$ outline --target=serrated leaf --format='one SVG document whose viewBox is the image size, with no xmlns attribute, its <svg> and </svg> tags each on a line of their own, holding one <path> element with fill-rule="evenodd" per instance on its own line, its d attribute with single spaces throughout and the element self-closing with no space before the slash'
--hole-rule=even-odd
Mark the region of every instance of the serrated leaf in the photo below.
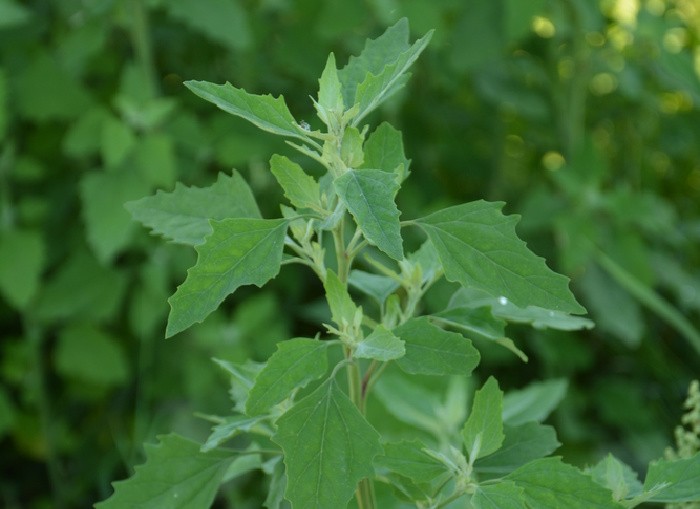
<svg viewBox="0 0 700 509">
<path fill-rule="evenodd" d="M 352 215 L 368 241 L 396 260 L 403 260 L 403 248 L 399 220 L 400 212 L 396 206 L 394 199 L 399 188 L 395 178 L 394 174 L 374 169 L 365 169 L 361 170 L 350 170 L 334 180 L 334 184 L 336 191 Z"/>
<path fill-rule="evenodd" d="M 493 377 L 489 377 L 483 387 L 475 393 L 471 411 L 462 431 L 464 442 L 471 464 L 477 459 L 492 454 L 500 448 L 504 440 L 502 415 L 503 397 L 503 392 L 499 389 L 497 381 Z"/>
<path fill-rule="evenodd" d="M 263 416 L 250 417 L 239 415 L 228 417 L 222 422 L 214 426 L 210 435 L 204 444 L 200 447 L 201 452 L 207 452 L 214 449 L 226 441 L 236 436 L 241 433 L 250 432 L 257 424 L 263 420 Z"/>
<path fill-rule="evenodd" d="M 468 339 L 459 334 L 446 331 L 430 323 L 427 317 L 411 318 L 393 331 L 396 336 L 405 341 L 406 355 L 396 361 L 399 367 L 406 372 L 412 374 L 421 374 L 444 375 L 450 374 L 467 375 L 478 365 L 480 358 L 479 352 L 472 345 Z"/>
<path fill-rule="evenodd" d="M 349 285 L 372 297 L 381 305 L 385 302 L 389 295 L 395 291 L 399 287 L 399 283 L 390 277 L 358 270 L 351 270 L 348 280 Z"/>
<path fill-rule="evenodd" d="M 358 114 L 353 121 L 354 126 L 358 124 L 363 117 L 399 88 L 405 81 L 406 71 L 424 49 L 431 37 L 432 31 L 412 45 L 408 44 L 409 36 L 408 20 L 403 18 L 374 40 L 367 40 L 364 48 L 359 56 L 351 56 L 347 64 L 338 74 L 342 85 L 344 101 L 346 105 L 358 104 L 359 108 Z"/>
<path fill-rule="evenodd" d="M 681 502 L 700 501 L 700 452 L 690 458 L 675 460 L 661 460 L 651 463 L 644 482 L 644 491 L 648 492 L 657 489 L 659 485 L 669 484 L 656 492 L 649 500 L 657 502 L 676 503 Z"/>
<path fill-rule="evenodd" d="M 322 377 L 327 372 L 327 355 L 326 351 L 328 344 L 316 339 L 300 338 L 296 338 L 277 343 L 277 350 L 268 360 L 267 364 L 257 376 L 248 397 L 246 405 L 246 412 L 249 416 L 263 413 L 279 402 L 290 396 L 294 389 L 304 387 L 310 382 Z"/>
<path fill-rule="evenodd" d="M 207 188 L 187 187 L 177 183 L 173 192 L 167 193 L 159 190 L 155 195 L 126 203 L 125 206 L 133 218 L 157 233 L 172 241 L 193 246 L 204 242 L 205 237 L 212 232 L 209 220 L 222 220 L 232 218 L 262 218 L 251 189 L 239 173 L 235 172 L 230 176 L 220 173 L 216 182 Z"/>
<path fill-rule="evenodd" d="M 271 95 L 259 95 L 251 94 L 228 83 L 221 85 L 203 81 L 188 81 L 184 83 L 187 88 L 200 97 L 211 102 L 224 111 L 249 121 L 261 129 L 278 135 L 306 140 L 304 130 L 297 124 L 287 107 L 284 99 L 280 96 L 276 98 Z"/>
<path fill-rule="evenodd" d="M 643 487 L 636 474 L 632 468 L 620 461 L 611 454 L 608 455 L 588 471 L 594 481 L 612 491 L 614 499 L 619 501 L 628 498 L 636 497 L 642 493 Z"/>
<path fill-rule="evenodd" d="M 475 471 L 501 475 L 506 474 L 531 461 L 549 455 L 557 449 L 559 445 L 554 428 L 548 425 L 544 425 L 534 422 L 529 422 L 519 426 L 504 425 L 504 440 L 499 450 L 492 454 L 476 461 L 475 466 Z"/>
<path fill-rule="evenodd" d="M 612 492 L 594 482 L 590 476 L 584 474 L 573 466 L 562 463 L 560 458 L 544 458 L 528 463 L 508 475 L 506 479 L 514 482 L 524 490 L 523 500 L 531 507 L 545 507 L 549 509 L 619 509 L 623 507 L 612 499 Z"/>
<path fill-rule="evenodd" d="M 400 358 L 405 354 L 404 342 L 380 324 L 372 333 L 361 341 L 357 346 L 353 354 L 354 357 L 359 358 L 375 359 L 382 361 L 387 361 Z"/>
<path fill-rule="evenodd" d="M 35 295 L 39 287 L 40 278 L 46 257 L 43 239 L 39 232 L 28 230 L 9 230 L 0 232 L 0 293 L 10 304 L 18 309 L 23 309 L 27 307 Z"/>
<path fill-rule="evenodd" d="M 306 174 L 300 165 L 290 160 L 286 157 L 275 154 L 271 158 L 270 163 L 271 171 L 284 191 L 285 195 L 296 208 L 306 208 L 321 209 L 320 202 L 320 189 L 319 185 L 314 178 Z"/>
<path fill-rule="evenodd" d="M 375 459 L 375 464 L 417 482 L 428 482 L 438 477 L 447 471 L 445 465 L 432 456 L 423 451 L 426 446 L 418 440 L 404 441 L 398 442 L 391 442 L 383 444 L 384 454 Z"/>
<path fill-rule="evenodd" d="M 426 233 L 438 252 L 448 281 L 457 281 L 466 287 L 474 286 L 496 297 L 505 297 L 519 307 L 535 306 L 575 314 L 586 313 L 585 309 L 576 302 L 568 287 L 568 278 L 550 270 L 542 259 L 527 249 L 525 243 L 518 238 L 515 232 L 515 225 L 519 218 L 515 216 L 504 216 L 501 212 L 502 202 L 491 203 L 483 200 L 447 208 L 415 221 Z"/>
<path fill-rule="evenodd" d="M 196 246 L 198 257 L 196 265 L 189 270 L 185 281 L 168 301 L 171 306 L 166 332 L 167 338 L 203 320 L 222 303 L 225 298 L 241 286 L 253 284 L 260 287 L 276 276 L 280 269 L 284 239 L 289 221 L 282 219 L 267 220 L 259 219 L 237 218 L 211 222 L 213 231 L 203 244 Z"/>
<path fill-rule="evenodd" d="M 129 480 L 114 482 L 115 493 L 108 499 L 95 505 L 96 509 L 121 509 L 127 507 L 138 507 L 144 509 L 177 509 L 208 508 L 213 502 L 218 488 L 228 467 L 235 458 L 230 453 L 221 451 L 200 452 L 199 444 L 174 434 L 159 437 L 160 443 L 156 445 L 146 444 L 146 463 L 135 468 L 135 473 Z"/>
<path fill-rule="evenodd" d="M 568 383 L 566 379 L 552 379 L 546 381 L 533 383 L 521 390 L 510 391 L 505 395 L 503 403 L 503 422 L 514 426 L 531 421 L 542 421 L 553 411 L 566 394 Z"/>
<path fill-rule="evenodd" d="M 397 57 L 395 61 L 387 64 L 379 74 L 368 73 L 365 78 L 357 87 L 354 103 L 359 105 L 359 110 L 353 121 L 353 125 L 358 125 L 359 121 L 375 109 L 389 97 L 405 85 L 407 78 L 407 71 L 426 47 L 432 36 L 434 30 L 430 31 Z"/>
<path fill-rule="evenodd" d="M 495 484 L 485 485 L 479 485 L 476 490 L 471 500 L 472 506 L 476 509 L 528 509 L 523 500 L 523 496 L 524 490 L 512 482 L 506 481 L 502 481 Z"/>
<path fill-rule="evenodd" d="M 326 272 L 326 278 L 324 282 L 324 287 L 327 301 L 331 311 L 332 319 L 341 329 L 344 323 L 349 326 L 354 323 L 354 319 L 357 308 L 347 291 L 346 287 L 332 270 L 328 269 Z"/>
<path fill-rule="evenodd" d="M 286 496 L 294 508 L 313 509 L 325 509 L 335 507 L 345 507 L 352 496 L 359 481 L 374 474 L 372 459 L 382 452 L 377 431 L 369 424 L 350 400 L 338 386 L 334 379 L 329 379 L 311 394 L 300 401 L 277 421 L 278 430 L 272 439 L 283 448 L 288 479 Z"/>
<path fill-rule="evenodd" d="M 386 122 L 384 122 L 378 126 L 376 130 L 369 135 L 364 145 L 364 158 L 363 167 L 381 169 L 388 172 L 396 172 L 400 183 L 408 176 L 410 161 L 406 158 L 401 133 Z"/>
</svg>

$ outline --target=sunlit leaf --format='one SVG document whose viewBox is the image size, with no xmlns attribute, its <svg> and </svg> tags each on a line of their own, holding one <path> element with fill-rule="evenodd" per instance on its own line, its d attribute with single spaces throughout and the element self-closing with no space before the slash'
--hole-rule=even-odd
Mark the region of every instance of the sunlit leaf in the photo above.
<svg viewBox="0 0 700 509">
<path fill-rule="evenodd" d="M 320 208 L 320 190 L 319 185 L 312 176 L 307 175 L 301 167 L 286 157 L 274 154 L 270 161 L 271 171 L 284 191 L 285 195 L 296 208 Z"/>
<path fill-rule="evenodd" d="M 483 200 L 447 208 L 415 221 L 426 233 L 438 252 L 448 280 L 458 282 L 466 287 L 474 286 L 496 297 L 503 297 L 520 307 L 535 306 L 570 313 L 585 313 L 585 309 L 576 302 L 568 287 L 568 278 L 555 273 L 548 268 L 543 260 L 527 249 L 526 244 L 516 236 L 515 227 L 519 217 L 502 215 L 501 210 L 503 203 L 490 203 Z"/>
</svg>

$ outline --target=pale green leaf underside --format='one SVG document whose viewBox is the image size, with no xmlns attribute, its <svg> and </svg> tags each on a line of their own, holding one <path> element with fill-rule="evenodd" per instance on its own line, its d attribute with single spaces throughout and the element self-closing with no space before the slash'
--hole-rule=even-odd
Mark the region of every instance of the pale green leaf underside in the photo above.
<svg viewBox="0 0 700 509">
<path fill-rule="evenodd" d="M 403 260 L 403 249 L 399 219 L 400 213 L 394 201 L 395 196 L 399 188 L 395 174 L 373 169 L 350 170 L 334 180 L 334 186 L 339 196 L 355 219 L 367 240 L 395 260 Z"/>
<path fill-rule="evenodd" d="M 349 285 L 372 297 L 381 305 L 385 302 L 389 295 L 395 291 L 399 287 L 399 283 L 390 277 L 358 270 L 351 270 L 348 280 Z"/>
<path fill-rule="evenodd" d="M 508 481 L 501 481 L 496 484 L 486 485 L 480 485 L 477 489 L 471 501 L 474 509 L 528 509 L 523 500 L 523 496 L 524 490 L 513 483 Z"/>
<path fill-rule="evenodd" d="M 294 389 L 303 387 L 310 382 L 323 376 L 327 370 L 327 357 L 326 350 L 328 344 L 316 339 L 302 338 L 296 338 L 278 343 L 277 350 L 269 359 L 265 367 L 257 376 L 246 403 L 246 412 L 250 415 L 256 415 L 267 411 L 274 405 L 290 396 Z"/>
<path fill-rule="evenodd" d="M 359 111 L 352 124 L 357 126 L 361 119 L 378 107 L 381 103 L 403 86 L 407 79 L 406 72 L 427 46 L 432 36 L 433 31 L 431 30 L 396 58 L 396 60 L 386 65 L 379 74 L 368 73 L 365 78 L 357 87 L 354 103 L 359 105 Z"/>
<path fill-rule="evenodd" d="M 213 185 L 205 188 L 187 187 L 177 183 L 173 192 L 167 193 L 159 190 L 155 195 L 126 203 L 125 206 L 133 218 L 157 233 L 172 241 L 193 246 L 201 244 L 212 231 L 209 221 L 233 218 L 260 218 L 261 215 L 250 187 L 238 173 L 234 172 L 231 177 L 221 173 Z"/>
<path fill-rule="evenodd" d="M 253 284 L 261 286 L 276 276 L 279 271 L 282 258 L 283 243 L 289 221 L 282 219 L 271 220 L 242 218 L 211 222 L 213 232 L 203 244 L 196 246 L 198 257 L 196 265 L 188 270 L 187 279 L 169 299 L 171 310 L 166 331 L 167 338 L 201 321 L 219 306 L 223 300 L 241 286 Z"/>
<path fill-rule="evenodd" d="M 206 508 L 212 504 L 220 483 L 228 467 L 235 457 L 224 451 L 199 452 L 199 444 L 174 434 L 159 437 L 160 441 L 159 445 L 146 445 L 146 463 L 135 468 L 135 473 L 130 479 L 114 483 L 115 492 L 109 499 L 96 505 L 96 509 L 121 509 L 127 507 L 136 507 L 144 509 L 177 509 Z"/>
<path fill-rule="evenodd" d="M 500 448 L 504 440 L 502 415 L 503 393 L 499 388 L 496 379 L 490 376 L 483 387 L 475 393 L 471 412 L 462 430 L 462 434 L 467 451 L 472 462 L 477 459 L 493 453 Z"/>
<path fill-rule="evenodd" d="M 588 471 L 595 482 L 609 489 L 613 492 L 613 498 L 618 501 L 628 498 L 636 497 L 642 494 L 643 490 L 642 485 L 633 469 L 616 458 L 611 454 L 607 454 L 609 455 Z"/>
<path fill-rule="evenodd" d="M 363 167 L 380 169 L 389 172 L 400 171 L 399 177 L 401 182 L 407 176 L 410 162 L 405 155 L 401 133 L 386 122 L 384 122 L 378 126 L 376 130 L 369 135 L 364 145 L 364 158 Z"/>
<path fill-rule="evenodd" d="M 428 482 L 447 472 L 445 465 L 422 450 L 426 447 L 419 440 L 412 440 L 410 441 L 392 442 L 384 444 L 384 454 L 376 458 L 375 464 L 388 469 L 393 472 L 401 475 L 417 482 Z"/>
<path fill-rule="evenodd" d="M 228 83 L 221 85 L 203 81 L 195 81 L 191 80 L 184 83 L 187 88 L 200 97 L 211 102 L 221 109 L 229 113 L 242 118 L 251 122 L 261 129 L 281 136 L 297 138 L 305 140 L 304 131 L 297 124 L 281 96 L 276 98 L 271 95 L 259 95 L 251 94 Z"/>
<path fill-rule="evenodd" d="M 376 359 L 382 361 L 388 361 L 393 359 L 397 359 L 405 355 L 405 349 L 404 342 L 380 324 L 372 333 L 361 341 L 357 346 L 353 355 L 358 358 Z"/>
<path fill-rule="evenodd" d="M 214 426 L 210 435 L 200 449 L 203 453 L 214 449 L 226 441 L 242 433 L 251 431 L 262 419 L 262 417 L 249 417 L 240 415 L 227 417 L 224 421 Z"/>
<path fill-rule="evenodd" d="M 590 476 L 584 474 L 574 467 L 561 462 L 560 458 L 544 458 L 529 463 L 508 475 L 506 479 L 513 481 L 524 490 L 523 500 L 533 507 L 545 507 L 549 509 L 619 509 L 623 506 L 612 500 L 612 492 L 594 482 Z"/>
<path fill-rule="evenodd" d="M 338 327 L 342 328 L 344 321 L 346 325 L 353 324 L 355 314 L 357 309 L 348 292 L 346 287 L 332 270 L 328 269 L 326 272 L 326 278 L 324 282 L 324 287 L 327 301 L 331 310 L 332 320 L 336 323 Z"/>
<path fill-rule="evenodd" d="M 415 221 L 424 230 L 438 251 L 447 279 L 458 282 L 466 287 L 477 287 L 496 297 L 504 297 L 519 307 L 535 306 L 570 313 L 581 314 L 587 311 L 576 302 L 568 287 L 568 278 L 550 270 L 542 259 L 531 252 L 515 233 L 518 216 L 504 216 L 501 212 L 503 202 L 491 203 L 483 200 L 447 208 Z"/>
<path fill-rule="evenodd" d="M 313 509 L 344 508 L 352 496 L 359 481 L 374 474 L 372 463 L 374 457 L 382 452 L 378 433 L 365 419 L 333 379 L 329 379 L 311 394 L 300 401 L 277 421 L 278 430 L 272 439 L 283 448 L 288 480 L 286 496 L 294 508 Z"/>
<path fill-rule="evenodd" d="M 271 170 L 276 179 L 284 191 L 285 195 L 296 208 L 320 208 L 320 188 L 318 183 L 310 176 L 305 173 L 301 166 L 286 157 L 275 154 L 271 157 L 270 164 Z"/>
<path fill-rule="evenodd" d="M 468 339 L 459 334 L 446 331 L 430 323 L 427 317 L 412 318 L 392 332 L 405 342 L 406 355 L 396 361 L 399 367 L 407 373 L 415 374 L 449 375 L 447 374 L 468 375 L 478 365 L 480 358 L 479 352 L 472 345 Z"/>
</svg>

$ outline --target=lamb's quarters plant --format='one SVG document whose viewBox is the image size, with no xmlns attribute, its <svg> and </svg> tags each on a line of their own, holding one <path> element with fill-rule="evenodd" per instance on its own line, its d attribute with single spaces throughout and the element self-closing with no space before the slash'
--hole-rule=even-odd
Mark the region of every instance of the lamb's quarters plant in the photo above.
<svg viewBox="0 0 700 509">
<path fill-rule="evenodd" d="M 440 210 L 423 217 L 402 220 L 395 198 L 410 171 L 400 133 L 385 122 L 373 130 L 362 120 L 406 83 L 410 66 L 427 46 L 432 32 L 409 44 L 407 21 L 401 20 L 338 70 L 333 54 L 328 57 L 313 104 L 323 127 L 317 129 L 293 116 L 282 97 L 251 94 L 230 84 L 189 81 L 185 85 L 197 95 L 271 133 L 285 138 L 290 146 L 321 165 L 326 173 L 317 180 L 305 168 L 303 160 L 275 154 L 269 164 L 289 203 L 281 205 L 280 218 L 262 218 L 250 188 L 239 174 L 223 175 L 210 188 L 178 187 L 171 193 L 161 192 L 126 205 L 134 217 L 166 239 L 195 247 L 198 260 L 170 300 L 171 308 L 166 335 L 170 337 L 202 321 L 241 285 L 266 285 L 285 265 L 304 265 L 321 280 L 330 312 L 315 337 L 284 340 L 265 363 L 216 361 L 232 378 L 233 415 L 211 418 L 215 424 L 210 438 L 201 446 L 176 435 L 161 436 L 159 445 L 147 446 L 147 459 L 131 479 L 116 483 L 114 495 L 97 507 L 209 508 L 221 483 L 257 468 L 271 477 L 265 507 L 301 509 L 347 507 L 354 496 L 356 507 L 595 508 L 634 507 L 646 501 L 677 503 L 700 500 L 700 454 L 653 462 L 643 484 L 629 467 L 611 455 L 585 471 L 550 456 L 559 446 L 554 429 L 542 423 L 565 394 L 566 381 L 554 380 L 504 393 L 495 377 L 479 374 L 485 381 L 469 400 L 466 380 L 479 365 L 480 352 L 473 344 L 496 343 L 525 358 L 515 342 L 503 333 L 507 321 L 568 331 L 593 326 L 568 288 L 568 279 L 553 271 L 516 236 L 517 217 L 502 214 L 503 203 L 477 201 Z M 444 310 L 423 314 L 423 296 L 441 277 L 459 286 Z M 425 241 L 418 247 L 405 244 L 401 232 L 407 227 L 423 232 Z M 250 437 L 250 446 L 239 451 L 222 446 L 241 433 Z M 373 417 L 377 404 L 403 426 L 399 429 Z M 442 396 L 426 379 L 444 379 Z"/>
</svg>

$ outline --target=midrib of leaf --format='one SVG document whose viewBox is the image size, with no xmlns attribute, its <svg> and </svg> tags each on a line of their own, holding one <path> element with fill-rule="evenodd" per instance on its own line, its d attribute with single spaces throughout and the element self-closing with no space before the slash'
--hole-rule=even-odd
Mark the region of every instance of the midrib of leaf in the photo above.
<svg viewBox="0 0 700 509">
<path fill-rule="evenodd" d="M 547 288 L 534 283 L 540 277 L 536 276 L 519 274 L 489 257 L 486 252 L 480 251 L 469 244 L 460 239 L 450 232 L 443 228 L 440 228 L 440 231 L 459 243 L 470 249 L 470 252 L 476 253 L 480 258 L 488 260 L 494 265 L 511 274 L 519 278 L 524 278 L 534 286 L 543 291 L 554 298 L 559 299 L 559 296 L 552 292 Z M 458 221 L 451 221 L 432 224 L 419 223 L 423 226 L 431 227 L 438 229 L 438 225 L 455 223 L 460 224 Z M 503 276 L 499 271 L 498 275 L 505 288 L 512 289 Z M 512 251 L 504 250 L 489 250 L 488 253 L 496 253 L 502 251 L 511 255 L 516 255 Z M 458 259 L 454 255 L 455 251 L 448 248 L 446 244 L 440 240 L 441 245 L 445 247 L 447 251 L 453 254 L 453 258 Z M 543 258 L 536 255 L 537 260 L 544 262 Z M 505 238 L 499 230 L 498 235 Z M 503 224 L 505 220 L 500 223 Z"/>
<path fill-rule="evenodd" d="M 205 272 L 200 275 L 208 276 L 211 275 L 227 276 L 237 268 L 240 264 L 249 259 L 253 253 L 257 253 L 260 248 L 260 245 L 271 236 L 272 236 L 275 230 L 281 226 L 281 224 L 271 228 L 267 228 L 268 234 L 259 240 L 254 247 L 236 260 L 229 269 L 224 272 Z M 213 250 L 217 250 L 221 244 L 229 242 L 232 238 L 240 235 L 240 232 L 239 232 L 211 246 Z M 190 292 L 195 295 L 208 293 L 212 287 L 216 285 L 217 281 L 213 281 L 207 288 L 200 290 L 202 291 Z M 259 228 L 255 230 L 249 230 L 245 232 L 245 234 L 258 232 L 267 229 L 265 228 Z M 265 254 L 269 254 L 269 251 Z"/>
</svg>

